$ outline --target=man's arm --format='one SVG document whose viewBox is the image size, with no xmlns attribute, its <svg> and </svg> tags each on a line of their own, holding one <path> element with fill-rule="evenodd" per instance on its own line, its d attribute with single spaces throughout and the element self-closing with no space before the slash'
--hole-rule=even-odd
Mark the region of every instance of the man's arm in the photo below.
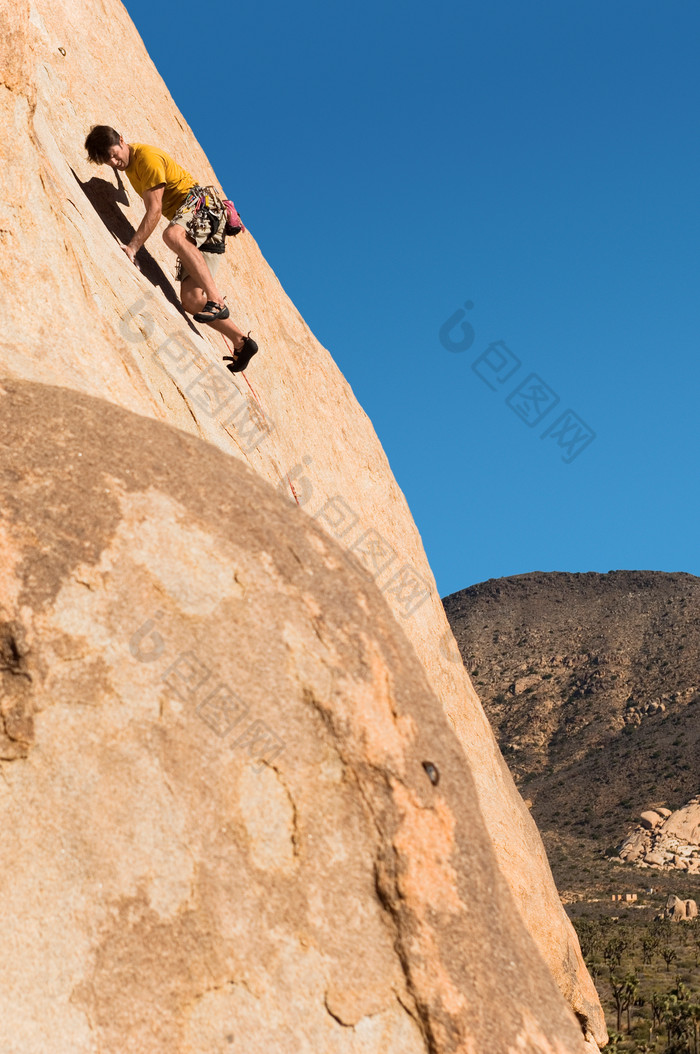
<svg viewBox="0 0 700 1054">
<path fill-rule="evenodd" d="M 137 230 L 127 246 L 122 247 L 132 261 L 135 255 L 154 231 L 162 214 L 162 202 L 165 184 L 163 183 L 144 192 L 143 197 L 146 208 L 146 212 Z"/>
</svg>

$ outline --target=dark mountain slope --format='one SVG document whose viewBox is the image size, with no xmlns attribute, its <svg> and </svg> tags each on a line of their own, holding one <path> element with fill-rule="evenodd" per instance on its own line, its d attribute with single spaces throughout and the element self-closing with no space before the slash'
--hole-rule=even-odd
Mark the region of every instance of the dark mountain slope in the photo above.
<svg viewBox="0 0 700 1054">
<path fill-rule="evenodd" d="M 550 851 L 564 839 L 601 850 L 622 838 L 643 809 L 655 804 L 678 808 L 700 790 L 700 578 L 684 573 L 614 571 L 607 574 L 535 573 L 488 581 L 448 596 L 443 602 L 464 661 L 472 677 L 522 794 L 533 802 L 533 813 Z"/>
</svg>

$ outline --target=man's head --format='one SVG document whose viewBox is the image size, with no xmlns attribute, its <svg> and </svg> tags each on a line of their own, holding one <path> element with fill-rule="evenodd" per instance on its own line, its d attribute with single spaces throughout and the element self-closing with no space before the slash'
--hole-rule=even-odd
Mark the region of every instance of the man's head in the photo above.
<svg viewBox="0 0 700 1054">
<path fill-rule="evenodd" d="M 89 162 L 96 164 L 106 164 L 113 168 L 122 170 L 126 168 L 130 159 L 130 148 L 121 135 L 114 129 L 109 126 L 97 125 L 92 127 L 85 141 L 85 147 L 87 151 Z"/>
</svg>

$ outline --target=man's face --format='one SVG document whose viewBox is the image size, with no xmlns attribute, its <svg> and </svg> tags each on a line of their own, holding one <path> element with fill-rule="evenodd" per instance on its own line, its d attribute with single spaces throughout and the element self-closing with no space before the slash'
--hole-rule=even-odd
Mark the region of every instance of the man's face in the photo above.
<svg viewBox="0 0 700 1054">
<path fill-rule="evenodd" d="M 104 163 L 115 169 L 124 170 L 128 166 L 130 155 L 130 149 L 128 145 L 121 136 L 118 144 L 110 147 Z"/>
</svg>

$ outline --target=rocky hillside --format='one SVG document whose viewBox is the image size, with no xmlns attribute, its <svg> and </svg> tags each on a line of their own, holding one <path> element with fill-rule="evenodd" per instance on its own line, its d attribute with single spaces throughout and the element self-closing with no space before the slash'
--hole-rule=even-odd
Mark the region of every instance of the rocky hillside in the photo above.
<svg viewBox="0 0 700 1054">
<path fill-rule="evenodd" d="M 622 840 L 641 813 L 654 805 L 678 809 L 697 793 L 700 768 L 700 579 L 685 573 L 614 571 L 607 574 L 535 573 L 488 581 L 448 596 L 443 602 L 456 639 L 519 788 L 528 799 L 548 847 L 554 846 L 559 835 L 569 835 L 581 844 L 601 850 Z"/>
<path fill-rule="evenodd" d="M 621 844 L 619 855 L 623 861 L 635 864 L 641 868 L 650 868 L 668 871 L 684 871 L 695 875 L 700 874 L 700 797 L 696 797 L 684 807 L 674 812 L 663 808 L 645 811 L 641 817 L 641 822 Z"/>
</svg>

